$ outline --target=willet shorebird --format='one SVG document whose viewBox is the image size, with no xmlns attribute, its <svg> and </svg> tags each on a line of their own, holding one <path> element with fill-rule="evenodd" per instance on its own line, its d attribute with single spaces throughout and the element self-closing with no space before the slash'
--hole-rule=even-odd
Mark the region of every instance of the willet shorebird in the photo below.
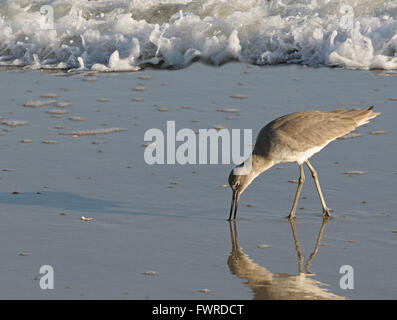
<svg viewBox="0 0 397 320">
<path fill-rule="evenodd" d="M 299 197 L 305 178 L 303 163 L 307 165 L 315 182 L 322 205 L 324 215 L 329 216 L 330 209 L 326 205 L 319 181 L 317 173 L 308 160 L 312 156 L 334 140 L 349 133 L 359 126 L 368 123 L 373 118 L 380 114 L 372 112 L 373 106 L 361 109 L 352 109 L 348 110 L 338 109 L 329 112 L 313 110 L 293 113 L 277 118 L 262 128 L 258 135 L 252 154 L 246 161 L 232 170 L 229 176 L 229 183 L 233 191 L 232 203 L 228 220 L 232 220 L 232 213 L 234 208 L 234 220 L 236 217 L 239 198 L 248 185 L 259 175 L 277 163 L 288 162 L 297 162 L 300 170 L 300 178 L 292 208 L 289 215 L 290 219 L 295 217 L 295 212 Z M 248 173 L 240 170 L 248 168 Z"/>
</svg>

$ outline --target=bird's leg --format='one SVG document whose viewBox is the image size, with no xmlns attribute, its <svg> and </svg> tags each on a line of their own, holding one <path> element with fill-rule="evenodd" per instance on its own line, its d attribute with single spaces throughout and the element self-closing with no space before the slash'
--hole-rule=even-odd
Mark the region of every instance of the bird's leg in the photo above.
<svg viewBox="0 0 397 320">
<path fill-rule="evenodd" d="M 308 160 L 305 161 L 305 162 L 312 174 L 313 179 L 314 179 L 319 196 L 322 204 L 323 210 L 323 215 L 328 217 L 329 215 L 330 210 L 327 206 L 325 202 L 324 198 L 320 185 L 317 172 L 316 171 L 313 166 L 312 166 Z"/>
<path fill-rule="evenodd" d="M 300 171 L 300 175 L 299 182 L 295 197 L 293 205 L 289 216 L 287 217 L 290 219 L 296 218 L 295 217 L 295 213 L 299 198 L 305 179 L 304 169 L 302 164 L 299 164 Z"/>
</svg>

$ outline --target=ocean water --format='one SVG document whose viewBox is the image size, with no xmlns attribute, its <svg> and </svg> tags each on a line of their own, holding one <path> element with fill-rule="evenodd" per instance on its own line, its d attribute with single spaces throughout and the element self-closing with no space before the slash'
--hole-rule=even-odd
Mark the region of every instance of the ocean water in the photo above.
<svg viewBox="0 0 397 320">
<path fill-rule="evenodd" d="M 35 0 L 0 0 L 0 66 L 18 66 L 30 69 L 51 69 L 111 71 L 132 71 L 149 66 L 165 68 L 183 68 L 197 61 L 213 65 L 218 65 L 235 60 L 261 65 L 273 65 L 289 63 L 313 66 L 333 66 L 357 69 L 379 69 L 392 70 L 397 69 L 397 1 L 387 0 L 212 0 L 130 0 L 57 0 L 53 1 Z"/>
</svg>

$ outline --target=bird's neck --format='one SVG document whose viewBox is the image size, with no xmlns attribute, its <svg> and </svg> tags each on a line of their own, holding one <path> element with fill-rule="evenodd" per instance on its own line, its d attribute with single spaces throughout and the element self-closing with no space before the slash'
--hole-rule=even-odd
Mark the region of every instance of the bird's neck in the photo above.
<svg viewBox="0 0 397 320">
<path fill-rule="evenodd" d="M 252 170 L 255 177 L 267 170 L 274 165 L 274 162 L 267 157 L 260 156 L 255 154 L 253 154 L 250 156 L 252 163 Z"/>
<path fill-rule="evenodd" d="M 251 181 L 254 179 L 263 172 L 267 170 L 274 165 L 273 161 L 266 157 L 260 156 L 255 154 L 251 154 L 249 158 L 241 165 L 236 168 L 237 170 L 236 174 L 248 175 L 248 180 Z"/>
</svg>

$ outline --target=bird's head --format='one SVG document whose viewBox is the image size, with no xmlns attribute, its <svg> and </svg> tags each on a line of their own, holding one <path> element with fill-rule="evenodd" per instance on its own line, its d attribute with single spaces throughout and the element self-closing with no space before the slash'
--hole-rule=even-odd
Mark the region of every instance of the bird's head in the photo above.
<svg viewBox="0 0 397 320">
<path fill-rule="evenodd" d="M 252 174 L 238 174 L 238 170 L 234 169 L 230 172 L 228 181 L 231 188 L 233 192 L 232 201 L 230 212 L 229 220 L 231 220 L 233 210 L 234 208 L 234 218 L 236 217 L 238 205 L 239 198 L 242 193 L 247 187 L 251 182 L 253 178 Z"/>
<path fill-rule="evenodd" d="M 236 193 L 241 194 L 251 182 L 248 175 L 236 174 L 234 169 L 230 172 L 229 176 L 228 181 L 233 193 Z"/>
</svg>

